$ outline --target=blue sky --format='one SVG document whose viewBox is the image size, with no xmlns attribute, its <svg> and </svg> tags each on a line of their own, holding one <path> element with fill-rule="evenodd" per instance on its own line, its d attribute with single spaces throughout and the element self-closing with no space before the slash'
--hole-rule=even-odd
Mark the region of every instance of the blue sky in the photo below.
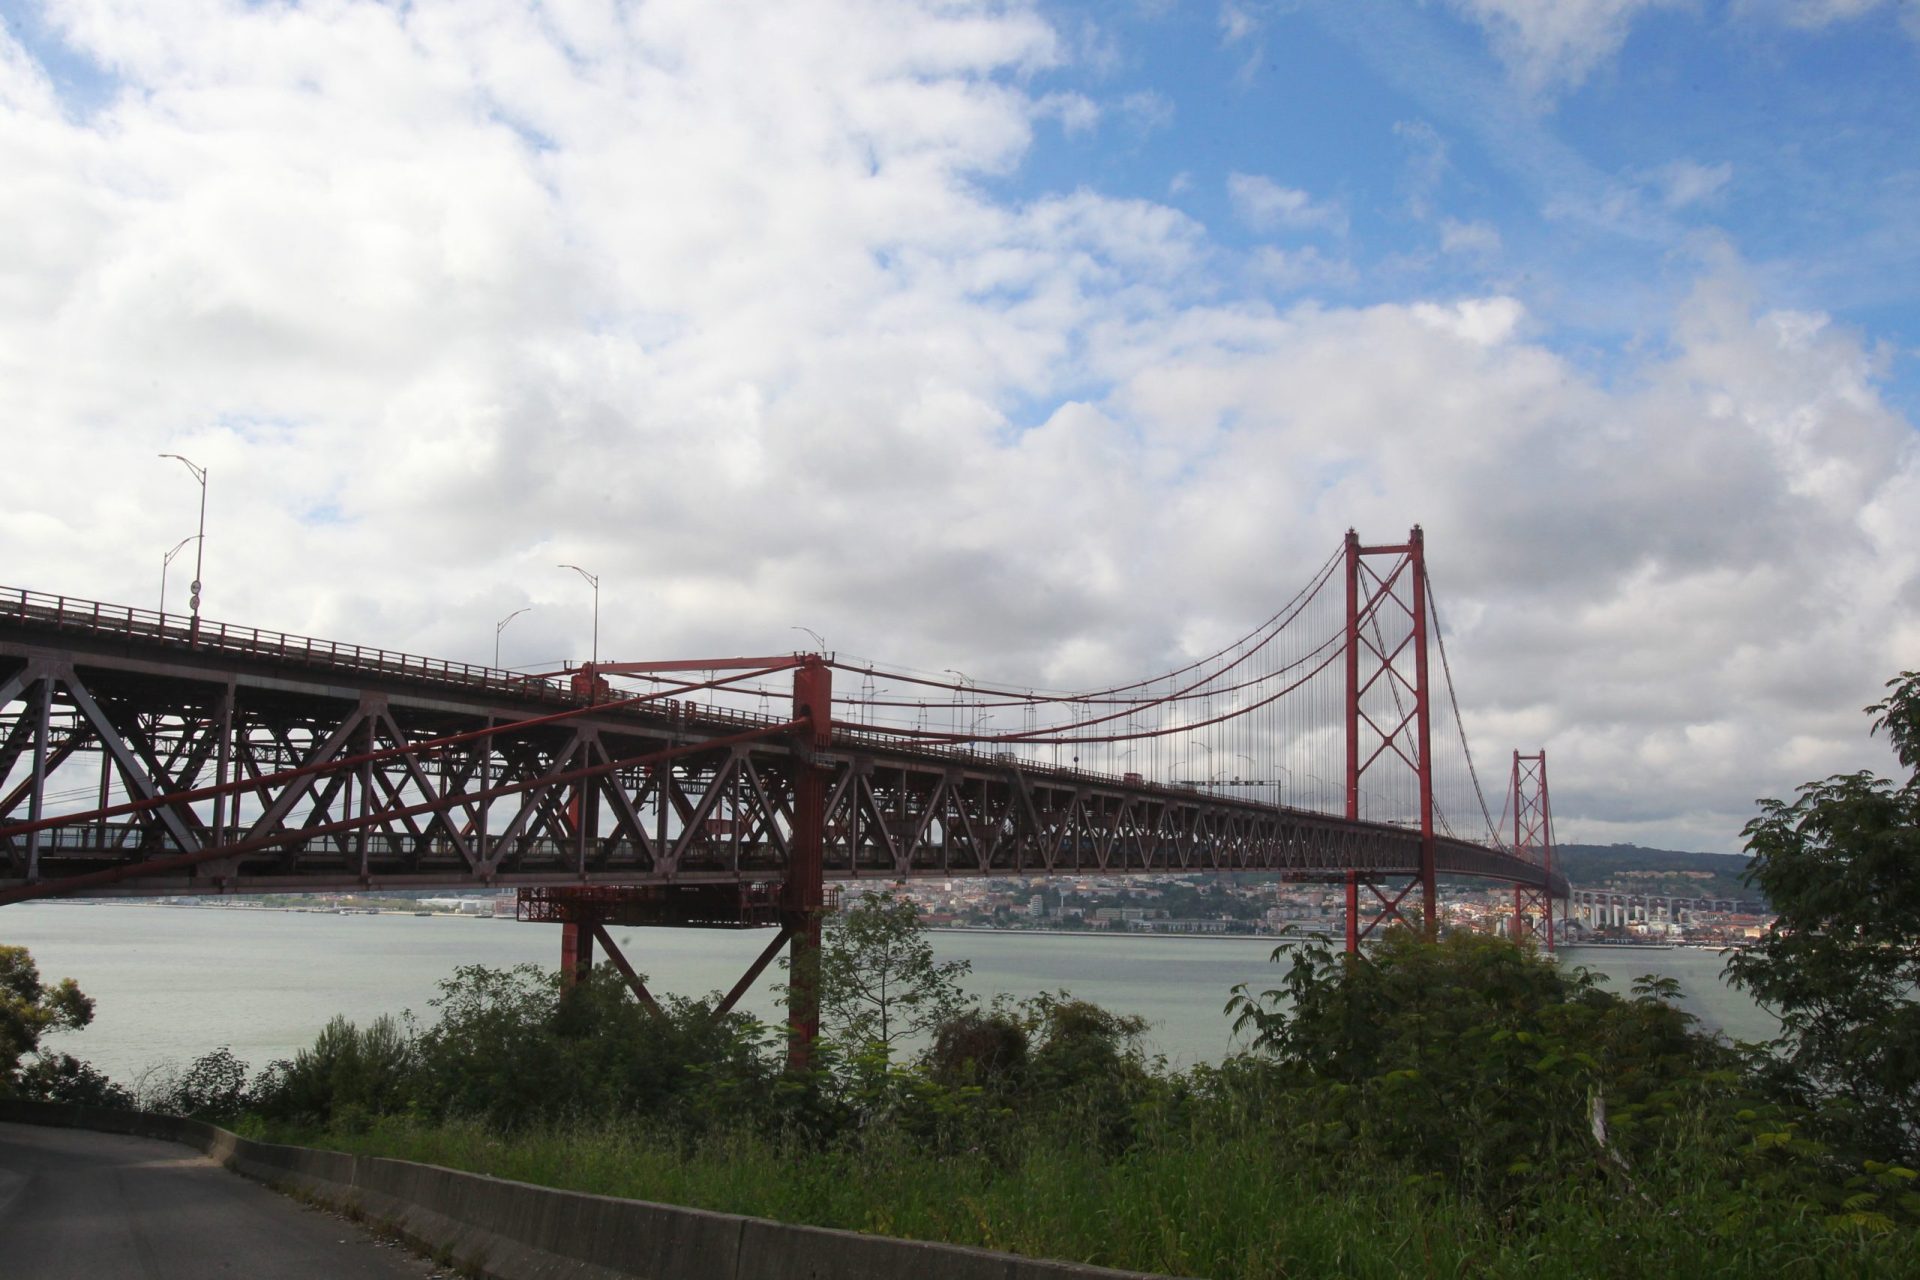
<svg viewBox="0 0 1920 1280">
<path fill-rule="evenodd" d="M 1920 0 L 1111 0 L 810 0 L 718 5 L 705 0 L 0 1 L 0 415 L 20 474 L 88 476 L 15 494 L 0 516 L 9 584 L 111 601 L 149 602 L 160 556 L 192 528 L 170 451 L 208 466 L 207 611 L 232 621 L 451 658 L 490 660 L 497 620 L 518 609 L 504 660 L 533 667 L 581 654 L 591 620 L 569 562 L 602 576 L 601 653 L 651 657 L 785 648 L 801 623 L 844 651 L 1016 685 L 1075 689 L 1173 667 L 1269 614 L 1352 527 L 1379 541 L 1425 525 L 1467 727 L 1484 759 L 1546 748 L 1565 838 L 1731 849 L 1756 797 L 1885 759 L 1858 712 L 1920 644 Z"/>
<path fill-rule="evenodd" d="M 1353 268 L 1290 291 L 1364 302 L 1443 290 L 1512 289 L 1554 333 L 1555 345 L 1605 365 L 1607 353 L 1651 336 L 1649 318 L 1662 315 L 1712 256 L 1729 252 L 1749 263 L 1776 305 L 1824 312 L 1887 348 L 1886 391 L 1913 418 L 1920 413 L 1920 45 L 1899 5 L 1879 5 L 1858 17 L 1809 28 L 1712 3 L 1650 9 L 1636 18 L 1624 43 L 1577 82 L 1520 83 L 1476 22 L 1446 4 L 1303 2 L 1242 7 L 1243 33 L 1214 5 L 1049 4 L 1063 29 L 1097 46 L 1095 62 L 1046 74 L 1044 83 L 1107 101 L 1145 94 L 1138 116 L 1044 133 L 1008 188 L 1028 196 L 1072 184 L 1169 203 L 1205 223 L 1223 247 L 1248 250 L 1273 238 L 1234 217 L 1228 175 L 1253 173 L 1339 206 L 1346 233 L 1324 226 L 1283 238 Z M 1446 254 L 1440 249 L 1448 222 L 1492 229 L 1498 251 Z"/>
</svg>

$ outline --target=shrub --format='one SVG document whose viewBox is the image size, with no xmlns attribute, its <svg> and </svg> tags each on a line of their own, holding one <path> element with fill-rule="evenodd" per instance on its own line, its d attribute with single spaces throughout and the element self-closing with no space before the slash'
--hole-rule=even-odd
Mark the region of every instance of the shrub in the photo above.
<svg viewBox="0 0 1920 1280">
<path fill-rule="evenodd" d="M 173 1114 L 218 1122 L 236 1118 L 249 1106 L 251 1099 L 247 1078 L 249 1065 L 235 1057 L 230 1048 L 222 1047 L 195 1060 L 182 1072 L 165 1085 L 155 1103 L 156 1108 Z"/>
<path fill-rule="evenodd" d="M 17 1087 L 18 1096 L 33 1100 L 130 1110 L 136 1104 L 133 1094 L 88 1063 L 64 1054 L 41 1057 L 22 1072 Z"/>
</svg>

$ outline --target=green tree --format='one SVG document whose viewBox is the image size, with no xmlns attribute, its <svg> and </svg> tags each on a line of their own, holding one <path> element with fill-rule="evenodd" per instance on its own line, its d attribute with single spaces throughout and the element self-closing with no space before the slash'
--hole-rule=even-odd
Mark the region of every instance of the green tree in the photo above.
<svg viewBox="0 0 1920 1280">
<path fill-rule="evenodd" d="M 937 961 L 914 902 L 887 892 L 863 896 L 854 905 L 828 918 L 823 935 L 820 959 L 821 1012 L 824 1029 L 844 1044 L 890 1058 L 894 1044 L 908 1036 L 929 1034 L 964 1009 L 968 1002 L 957 981 L 971 970 L 970 961 Z"/>
<path fill-rule="evenodd" d="M 1304 1136 L 1328 1154 L 1391 1153 L 1420 1175 L 1434 1175 L 1498 1203 L 1526 1196 L 1550 1175 L 1575 1176 L 1657 1160 L 1680 1119 L 1716 1105 L 1725 1114 L 1715 1131 L 1736 1142 L 1745 1132 L 1726 1118 L 1739 1109 L 1740 1057 L 1732 1048 L 1693 1031 L 1691 1017 L 1672 1005 L 1676 983 L 1642 978 L 1629 999 L 1603 991 L 1594 976 L 1498 937 L 1461 930 L 1431 942 L 1408 929 L 1391 929 L 1361 959 L 1336 954 L 1317 942 L 1292 948 L 1283 988 L 1255 995 L 1238 986 L 1227 1010 L 1251 1041 L 1252 1061 L 1289 1102 L 1279 1113 L 1300 1117 Z"/>
<path fill-rule="evenodd" d="M 1782 1034 L 1774 1044 L 1813 1100 L 1822 1104 L 1834 1132 L 1872 1149 L 1920 1158 L 1920 933 L 1920 673 L 1909 671 L 1890 681 L 1887 700 L 1869 707 L 1875 733 L 1885 730 L 1909 776 L 1904 785 L 1863 771 L 1805 784 L 1791 803 L 1767 798 L 1743 833 L 1751 859 L 1746 880 L 1763 891 L 1778 917 L 1758 943 L 1728 961 L 1727 976 L 1781 1016 Z"/>
<path fill-rule="evenodd" d="M 44 984 L 28 949 L 16 946 L 0 946 L 0 1095 L 12 1096 L 19 1088 L 21 1058 L 38 1051 L 42 1036 L 53 1030 L 79 1030 L 92 1020 L 94 1003 L 69 978 L 52 985 Z"/>
</svg>

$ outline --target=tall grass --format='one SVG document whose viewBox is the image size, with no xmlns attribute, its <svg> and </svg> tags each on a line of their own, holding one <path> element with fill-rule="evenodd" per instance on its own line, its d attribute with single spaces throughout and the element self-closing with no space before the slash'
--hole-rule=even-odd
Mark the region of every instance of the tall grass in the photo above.
<svg viewBox="0 0 1920 1280">
<path fill-rule="evenodd" d="M 1716 1170 L 1689 1166 L 1685 1156 L 1627 1188 L 1596 1176 L 1551 1179 L 1524 1203 L 1495 1211 L 1390 1165 L 1316 1157 L 1253 1125 L 1152 1130 L 1123 1155 L 1104 1152 L 1050 1122 L 1025 1127 L 997 1151 L 931 1155 L 909 1135 L 883 1124 L 824 1150 L 739 1129 L 695 1140 L 636 1122 L 584 1122 L 506 1136 L 481 1124 L 386 1119 L 360 1134 L 275 1131 L 263 1136 L 457 1168 L 543 1185 L 872 1233 L 961 1244 L 1171 1275 L 1247 1280 L 1287 1277 L 1482 1276 L 1550 1280 L 1555 1277 L 1799 1277 L 1920 1275 L 1920 1239 L 1911 1232 L 1836 1231 L 1824 1218 L 1730 1198 Z"/>
</svg>

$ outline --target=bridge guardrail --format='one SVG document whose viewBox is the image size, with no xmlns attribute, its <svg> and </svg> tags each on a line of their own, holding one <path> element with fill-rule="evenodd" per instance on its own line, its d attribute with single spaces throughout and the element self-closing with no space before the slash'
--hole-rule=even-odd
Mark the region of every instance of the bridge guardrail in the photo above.
<svg viewBox="0 0 1920 1280">
<path fill-rule="evenodd" d="M 341 666 L 399 675 L 420 676 L 473 687 L 486 687 L 568 702 L 577 700 L 569 689 L 491 667 L 256 628 L 203 620 L 196 635 L 181 615 L 0 586 L 0 615 L 60 630 L 154 639 L 186 647 Z"/>
<path fill-rule="evenodd" d="M 472 688 L 486 688 L 570 705 L 582 699 L 567 687 L 491 667 L 203 619 L 196 638 L 184 615 L 9 587 L 0 587 L 0 615 L 55 629 L 154 640 L 187 647 L 407 676 L 420 676 Z M 669 699 L 655 709 L 715 723 L 755 726 L 782 722 L 781 717 Z M 861 741 L 907 750 L 928 750 L 928 745 L 917 738 L 851 720 L 835 720 L 836 733 L 855 735 Z M 1070 774 L 1096 785 L 1123 785 L 1120 775 L 1020 760 L 1019 764 Z M 945 753 L 979 767 L 1004 767 L 1009 763 L 998 754 L 957 746 Z"/>
</svg>

